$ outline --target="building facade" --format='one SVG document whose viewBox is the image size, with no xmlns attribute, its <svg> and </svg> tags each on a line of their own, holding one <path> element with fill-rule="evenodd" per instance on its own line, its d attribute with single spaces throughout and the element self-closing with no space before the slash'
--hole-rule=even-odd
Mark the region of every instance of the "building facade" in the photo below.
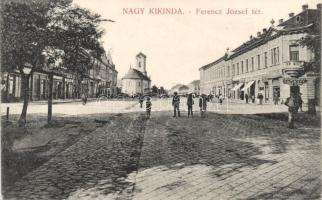
<svg viewBox="0 0 322 200">
<path fill-rule="evenodd" d="M 140 52 L 136 57 L 136 65 L 133 69 L 131 66 L 129 70 L 122 79 L 122 93 L 124 93 L 130 95 L 130 96 L 140 94 L 147 94 L 150 92 L 151 88 L 151 80 L 149 76 L 148 78 L 146 67 L 146 55 Z"/>
<path fill-rule="evenodd" d="M 82 55 L 91 57 L 91 63 L 88 71 L 80 83 L 76 80 L 74 75 L 65 71 L 55 72 L 53 78 L 53 99 L 64 99 L 79 98 L 81 93 L 86 92 L 88 97 L 93 98 L 102 94 L 106 95 L 117 96 L 117 72 L 111 58 L 110 54 L 104 54 L 101 59 L 93 58 L 87 51 L 83 51 Z M 29 80 L 29 94 L 31 101 L 44 100 L 48 100 L 49 82 L 49 74 L 53 73 L 47 66 L 40 69 L 34 69 Z M 21 91 L 22 85 L 21 87 L 22 81 L 20 71 L 9 72 L 11 73 L 6 72 L 1 75 L 2 82 L 1 97 L 2 102 L 13 102 L 23 100 L 23 92 Z M 78 92 L 76 88 L 81 88 Z"/>
<path fill-rule="evenodd" d="M 188 86 L 189 87 L 189 91 L 196 95 L 200 95 L 200 80 L 195 80 L 191 82 Z"/>
<path fill-rule="evenodd" d="M 289 13 L 289 19 L 285 21 L 279 19 L 279 24 L 275 27 L 273 19 L 269 28 L 257 33 L 256 37 L 250 36 L 250 39 L 231 51 L 228 50 L 223 56 L 215 61 L 200 68 L 200 82 L 201 92 L 205 94 L 212 94 L 216 95 L 221 94 L 226 97 L 238 100 L 244 100 L 245 94 L 256 99 L 259 93 L 263 94 L 265 102 L 273 102 L 276 98 L 281 104 L 290 94 L 290 90 L 301 92 L 304 103 L 308 103 L 309 99 L 314 99 L 318 104 L 320 99 L 319 93 L 320 89 L 320 77 L 319 72 L 306 72 L 303 76 L 307 82 L 302 85 L 289 87 L 291 86 L 283 82 L 286 76 L 284 72 L 286 68 L 292 67 L 302 67 L 304 63 L 308 63 L 315 59 L 312 51 L 307 47 L 300 44 L 299 41 L 311 33 L 313 29 L 319 26 L 321 8 L 321 4 L 317 4 L 317 9 L 308 9 L 308 5 L 303 5 L 302 12 L 296 15 Z"/>
</svg>

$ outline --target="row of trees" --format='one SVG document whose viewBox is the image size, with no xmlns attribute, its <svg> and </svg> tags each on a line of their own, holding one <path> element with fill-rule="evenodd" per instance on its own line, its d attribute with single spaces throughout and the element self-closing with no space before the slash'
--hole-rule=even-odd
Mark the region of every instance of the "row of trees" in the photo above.
<svg viewBox="0 0 322 200">
<path fill-rule="evenodd" d="M 158 95 L 166 94 L 166 92 L 163 86 L 159 87 L 159 88 L 155 85 L 153 85 L 151 89 L 152 93 L 155 94 L 160 94 Z"/>
<path fill-rule="evenodd" d="M 104 32 L 99 26 L 102 21 L 106 21 L 100 15 L 93 13 L 89 10 L 73 5 L 71 0 L 49 0 L 13 1 L 6 0 L 1 7 L 2 18 L 1 19 L 1 58 L 1 72 L 12 72 L 18 70 L 22 78 L 22 88 L 24 99 L 23 107 L 19 121 L 19 124 L 25 124 L 29 97 L 29 80 L 35 70 L 46 70 L 50 69 L 51 74 L 57 73 L 63 71 L 73 74 L 76 80 L 80 83 L 89 69 L 91 61 L 89 57 L 83 56 L 85 51 L 98 59 L 105 52 L 101 45 L 100 39 Z M 28 73 L 24 72 L 26 68 L 32 69 Z"/>
</svg>

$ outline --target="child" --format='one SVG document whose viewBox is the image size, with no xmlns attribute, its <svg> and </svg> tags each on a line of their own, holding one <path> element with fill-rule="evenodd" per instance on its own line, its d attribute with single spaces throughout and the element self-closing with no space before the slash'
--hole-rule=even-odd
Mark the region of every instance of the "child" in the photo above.
<svg viewBox="0 0 322 200">
<path fill-rule="evenodd" d="M 147 97 L 146 106 L 146 110 L 148 118 L 150 118 L 151 114 L 151 109 L 152 105 L 150 97 Z"/>
</svg>

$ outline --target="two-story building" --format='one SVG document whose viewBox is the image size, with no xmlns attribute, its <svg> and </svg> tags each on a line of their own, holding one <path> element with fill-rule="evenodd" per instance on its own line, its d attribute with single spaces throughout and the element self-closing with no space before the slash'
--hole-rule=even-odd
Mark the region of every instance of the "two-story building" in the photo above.
<svg viewBox="0 0 322 200">
<path fill-rule="evenodd" d="M 34 69 L 30 76 L 29 85 L 30 100 L 35 101 L 48 99 L 49 83 L 49 74 L 54 72 L 53 79 L 53 99 L 58 99 L 79 98 L 81 93 L 87 92 L 88 97 L 96 97 L 100 95 L 117 96 L 117 71 L 109 53 L 103 55 L 101 59 L 94 58 L 88 51 L 84 50 L 82 52 L 82 56 L 90 57 L 91 61 L 88 72 L 85 74 L 83 79 L 80 84 L 72 73 L 70 73 L 62 67 L 62 70 L 58 71 L 54 71 L 49 69 L 45 62 L 45 66 Z M 22 82 L 20 73 L 17 70 L 10 73 L 6 72 L 1 75 L 2 82 L 1 97 L 2 102 L 8 102 L 19 101 L 23 99 L 23 93 L 21 90 L 21 86 Z M 76 90 L 80 87 L 80 91 Z"/>
<path fill-rule="evenodd" d="M 301 45 L 299 41 L 303 38 L 312 33 L 313 29 L 319 26 L 321 8 L 321 4 L 317 4 L 317 9 L 308 9 L 308 5 L 303 5 L 302 12 L 296 15 L 289 13 L 289 19 L 285 21 L 279 19 L 279 24 L 275 26 L 274 20 L 271 21 L 271 26 L 267 29 L 265 28 L 254 36 L 250 36 L 249 40 L 231 51 L 227 51 L 225 55 L 215 61 L 200 68 L 200 78 L 201 92 L 205 94 L 221 94 L 230 98 L 239 99 L 243 100 L 245 95 L 256 98 L 259 93 L 263 94 L 265 102 L 273 102 L 273 98 L 278 97 L 281 103 L 290 95 L 290 89 L 299 91 L 305 104 L 310 99 L 315 99 L 319 102 L 320 81 L 319 74 L 308 72 L 302 76 L 308 81 L 299 87 L 291 87 L 283 82 L 283 78 L 285 77 L 284 70 L 291 66 L 301 66 L 305 63 L 312 61 L 315 58 L 313 52 L 305 46 Z"/>
</svg>

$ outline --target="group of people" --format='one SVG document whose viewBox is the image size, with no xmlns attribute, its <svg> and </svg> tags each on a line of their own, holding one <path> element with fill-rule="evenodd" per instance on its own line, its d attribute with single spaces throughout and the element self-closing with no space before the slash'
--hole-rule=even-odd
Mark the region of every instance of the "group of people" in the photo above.
<svg viewBox="0 0 322 200">
<path fill-rule="evenodd" d="M 180 97 L 177 92 L 174 92 L 174 94 L 172 100 L 172 105 L 174 110 L 174 114 L 173 117 L 180 117 Z M 209 99 L 207 95 L 202 94 L 199 98 L 199 108 L 200 106 L 201 117 L 204 117 L 205 115 L 206 110 L 207 106 L 207 101 L 209 101 Z M 192 93 L 189 93 L 187 97 L 188 117 L 193 117 L 193 113 L 194 97 Z M 148 117 L 152 116 L 151 115 L 151 107 L 152 109 L 151 97 L 147 97 L 146 100 L 146 112 Z M 144 96 L 140 96 L 139 99 L 140 108 L 143 108 L 144 98 Z"/>
<path fill-rule="evenodd" d="M 288 128 L 294 128 L 294 119 L 295 115 L 299 110 L 303 113 L 302 106 L 303 101 L 301 97 L 301 93 L 298 93 L 292 92 L 289 98 L 286 99 L 285 104 L 288 108 L 289 115 L 288 116 Z M 172 100 L 172 105 L 174 110 L 174 114 L 173 117 L 180 117 L 180 97 L 177 92 L 174 92 L 174 94 Z M 205 117 L 205 113 L 207 108 L 207 103 L 209 100 L 209 96 L 202 94 L 199 98 L 199 106 L 201 114 L 201 117 Z M 192 93 L 189 93 L 187 97 L 188 118 L 193 116 L 193 112 L 194 98 Z M 148 117 L 152 116 L 151 115 L 151 109 L 152 105 L 150 97 L 147 97 L 146 102 L 146 112 Z M 144 97 L 140 95 L 139 100 L 140 105 L 141 109 L 143 107 Z M 259 100 L 261 105 L 261 101 L 263 98 L 261 92 L 258 96 Z M 248 102 L 248 96 L 249 95 L 245 94 L 246 102 Z M 218 101 L 222 100 L 220 97 Z"/>
<path fill-rule="evenodd" d="M 180 117 L 180 97 L 177 92 L 174 92 L 174 95 L 172 100 L 172 104 L 174 109 L 174 113 L 173 117 Z M 207 101 L 209 101 L 209 97 L 204 94 L 202 94 L 199 98 L 199 106 L 201 114 L 201 117 L 204 117 L 205 115 L 206 110 L 207 106 Z M 187 97 L 188 119 L 190 116 L 193 117 L 193 112 L 194 98 L 192 93 L 189 93 Z"/>
</svg>

